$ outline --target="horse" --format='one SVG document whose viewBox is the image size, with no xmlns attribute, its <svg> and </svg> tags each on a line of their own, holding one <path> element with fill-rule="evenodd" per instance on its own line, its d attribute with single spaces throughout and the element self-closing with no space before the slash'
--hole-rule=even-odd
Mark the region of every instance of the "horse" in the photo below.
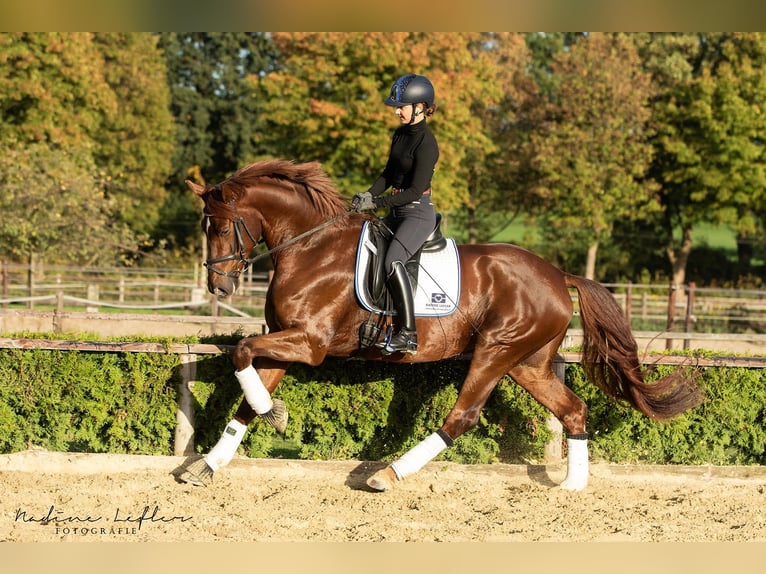
<svg viewBox="0 0 766 574">
<path fill-rule="evenodd" d="M 587 405 L 555 375 L 552 364 L 573 317 L 574 306 L 569 287 L 577 291 L 583 332 L 582 363 L 586 378 L 618 402 L 626 404 L 655 420 L 665 421 L 698 405 L 704 398 L 691 377 L 677 370 L 651 383 L 644 381 L 635 341 L 626 318 L 611 292 L 600 283 L 563 271 L 527 249 L 507 243 L 458 245 L 461 284 L 457 312 L 445 317 L 417 317 L 416 325 L 420 343 L 417 353 L 385 355 L 373 347 L 361 353 L 364 359 L 397 363 L 441 361 L 459 356 L 470 356 L 469 367 L 455 403 L 440 427 L 397 460 L 372 474 L 365 483 L 374 491 L 386 491 L 417 471 L 477 424 L 481 411 L 497 383 L 507 375 L 561 421 L 566 434 L 567 456 L 566 477 L 557 487 L 572 491 L 582 491 L 588 484 Z M 240 275 L 252 260 L 247 256 L 259 242 L 265 242 L 274 269 L 264 305 L 268 334 L 241 338 L 230 354 L 244 398 L 220 439 L 207 456 L 186 465 L 180 480 L 195 485 L 209 486 L 215 472 L 231 460 L 248 425 L 259 415 L 283 433 L 288 419 L 286 404 L 271 396 L 291 363 L 298 362 L 317 367 L 327 357 L 360 357 L 359 331 L 370 313 L 359 305 L 354 289 L 355 253 L 363 222 L 375 219 L 375 213 L 356 213 L 317 162 L 298 163 L 278 158 L 247 164 L 217 185 L 205 186 L 187 180 L 187 185 L 204 203 L 202 225 L 207 241 L 207 288 L 221 299 L 236 294 Z"/>
</svg>

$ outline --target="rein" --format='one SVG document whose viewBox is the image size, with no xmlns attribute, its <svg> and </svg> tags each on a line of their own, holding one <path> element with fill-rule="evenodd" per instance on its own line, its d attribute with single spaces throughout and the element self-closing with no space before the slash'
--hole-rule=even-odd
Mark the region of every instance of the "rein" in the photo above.
<svg viewBox="0 0 766 574">
<path fill-rule="evenodd" d="M 290 246 L 307 237 L 335 223 L 352 212 L 345 212 L 274 247 L 253 257 L 247 258 L 242 232 L 242 227 L 254 246 L 262 244 L 264 239 L 256 240 L 243 218 L 238 213 L 233 198 L 229 203 L 235 217 L 229 218 L 234 224 L 238 252 L 225 256 L 205 260 L 204 265 L 208 270 L 225 277 L 236 278 L 252 264 L 257 261 Z M 241 264 L 240 268 L 232 272 L 223 271 L 212 266 L 213 264 L 234 260 Z M 208 213 L 203 213 L 203 217 L 213 217 Z"/>
</svg>

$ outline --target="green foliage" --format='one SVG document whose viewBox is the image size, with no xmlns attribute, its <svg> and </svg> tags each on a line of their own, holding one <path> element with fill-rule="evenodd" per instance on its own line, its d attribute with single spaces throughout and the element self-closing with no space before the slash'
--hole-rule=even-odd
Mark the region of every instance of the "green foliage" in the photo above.
<svg viewBox="0 0 766 574">
<path fill-rule="evenodd" d="M 170 454 L 176 417 L 175 390 L 177 357 L 173 355 L 153 354 L 84 353 L 40 350 L 5 350 L 0 353 L 0 451 L 7 452 L 22 450 L 34 445 L 51 450 L 70 452 L 112 452 L 138 454 Z"/>
<path fill-rule="evenodd" d="M 0 186 L 3 190 L 0 200 L 0 209 L 5 215 L 0 221 L 0 250 L 17 259 L 26 260 L 33 255 L 43 256 L 55 261 L 67 261 L 82 264 L 95 264 L 115 261 L 126 246 L 136 240 L 126 227 L 116 222 L 119 209 L 113 198 L 107 197 L 94 175 L 96 168 L 88 154 L 77 156 L 76 151 L 55 149 L 43 144 L 35 144 L 17 149 L 5 150 L 0 155 Z"/>
<path fill-rule="evenodd" d="M 651 150 L 646 141 L 646 125 L 651 113 L 649 106 L 650 76 L 642 70 L 637 51 L 631 43 L 617 35 L 594 33 L 553 58 L 553 70 L 559 82 L 546 111 L 546 122 L 530 136 L 535 152 L 534 166 L 539 174 L 539 183 L 535 191 L 540 200 L 537 212 L 544 223 L 542 227 L 545 236 L 562 245 L 588 245 L 590 249 L 585 275 L 594 278 L 596 250 L 612 233 L 616 221 L 629 214 L 635 217 L 657 211 L 660 206 L 652 199 L 656 185 L 645 177 Z"/>
<path fill-rule="evenodd" d="M 698 382 L 706 396 L 706 401 L 698 408 L 664 423 L 655 422 L 628 407 L 609 402 L 600 390 L 584 382 L 581 367 L 572 365 L 567 368 L 567 383 L 589 406 L 589 425 L 591 452 L 593 457 L 621 463 L 698 464 L 730 465 L 735 464 L 763 464 L 766 460 L 766 373 L 759 369 L 729 368 L 705 368 Z M 646 375 L 649 382 L 669 372 L 669 367 L 658 367 Z"/>
<path fill-rule="evenodd" d="M 651 142 L 654 148 L 653 164 L 649 173 L 661 186 L 662 216 L 657 220 L 658 232 L 664 240 L 673 269 L 673 282 L 683 284 L 686 263 L 691 249 L 691 228 L 702 222 L 730 222 L 744 239 L 757 237 L 763 218 L 763 191 L 766 183 L 765 154 L 760 138 L 766 126 L 762 110 L 766 96 L 766 37 L 755 33 L 678 33 L 674 34 L 651 34 L 639 43 L 644 65 L 652 74 L 654 89 L 652 101 Z"/>
<path fill-rule="evenodd" d="M 58 451 L 172 454 L 176 418 L 175 391 L 179 378 L 179 359 L 176 355 L 157 353 L 127 353 L 71 352 L 13 349 L 0 351 L 0 452 L 13 452 L 36 446 Z M 328 358 L 321 366 L 292 365 L 274 395 L 287 402 L 290 418 L 285 437 L 278 437 L 271 427 L 258 418 L 250 427 L 239 451 L 246 456 L 322 459 L 393 460 L 438 429 L 454 404 L 468 367 L 463 361 L 413 365 L 398 365 Z M 665 423 L 656 423 L 626 406 L 614 402 L 585 380 L 580 365 L 567 366 L 567 383 L 589 406 L 588 426 L 592 458 L 620 463 L 748 465 L 766 463 L 766 373 L 762 370 L 738 368 L 705 368 L 698 381 L 708 399 L 701 407 Z M 499 382 L 484 408 L 478 425 L 441 453 L 439 459 L 462 463 L 539 462 L 552 433 L 545 425 L 550 414 L 508 377 Z M 196 404 L 196 451 L 208 453 L 243 399 L 228 355 L 198 355 L 193 393 Z M 645 371 L 649 382 L 668 373 L 671 368 L 659 366 Z"/>
<path fill-rule="evenodd" d="M 467 367 L 463 362 L 421 365 L 389 365 L 329 358 L 318 368 L 296 365 L 290 368 L 274 395 L 287 402 L 290 418 L 284 441 L 276 440 L 273 429 L 258 419 L 251 427 L 240 450 L 251 457 L 278 456 L 285 451 L 304 459 L 343 459 L 392 460 L 438 429 L 454 404 Z M 443 452 L 440 459 L 466 463 L 514 462 L 540 458 L 550 434 L 545 425 L 546 411 L 517 386 L 507 380 L 502 382 L 489 401 L 477 427 L 457 440 L 452 448 Z M 197 449 L 205 453 L 216 443 L 225 424 L 233 415 L 242 397 L 233 375 L 233 368 L 225 356 L 201 360 L 198 364 L 198 380 L 194 387 L 194 394 L 200 408 L 197 417 Z"/>
<path fill-rule="evenodd" d="M 171 109 L 175 124 L 175 144 L 172 153 L 172 174 L 166 183 L 168 194 L 162 208 L 161 218 L 152 236 L 165 243 L 166 250 L 181 252 L 199 234 L 200 204 L 184 183 L 185 179 L 214 183 L 222 180 L 238 168 L 269 152 L 256 144 L 256 135 L 264 130 L 260 122 L 261 99 L 254 96 L 249 78 L 256 77 L 273 66 L 274 52 L 268 34 L 247 32 L 198 32 L 194 33 L 164 32 L 159 34 L 159 43 L 167 63 L 167 82 L 171 95 Z"/>
<path fill-rule="evenodd" d="M 398 125 L 392 109 L 382 104 L 395 78 L 410 71 L 429 76 L 436 89 L 437 112 L 429 121 L 440 147 L 440 157 L 433 180 L 440 208 L 445 211 L 464 205 L 473 191 L 497 192 L 492 175 L 507 171 L 507 159 L 489 160 L 498 149 L 491 133 L 516 118 L 512 111 L 525 97 L 526 46 L 521 35 L 506 33 L 486 34 L 462 32 L 439 33 L 431 32 L 296 33 L 280 32 L 271 35 L 279 54 L 279 65 L 262 77 L 254 78 L 254 85 L 265 103 L 267 127 L 260 136 L 269 148 L 288 159 L 321 161 L 327 173 L 338 180 L 339 188 L 348 195 L 369 187 L 384 168 L 393 131 Z M 470 189 L 481 184 L 485 189 Z"/>
<path fill-rule="evenodd" d="M 0 33 L 0 149 L 3 199 L 0 205 L 6 215 L 0 223 L 0 248 L 18 259 L 44 255 L 51 262 L 73 261 L 83 265 L 114 264 L 127 252 L 134 254 L 140 242 L 137 236 L 148 231 L 157 218 L 164 193 L 163 183 L 169 172 L 173 133 L 164 60 L 153 35 L 136 33 Z"/>
<path fill-rule="evenodd" d="M 183 33 L 177 32 L 164 32 L 159 35 L 159 43 L 167 62 L 167 82 L 172 95 L 172 109 L 176 124 L 176 142 L 173 160 L 173 185 L 185 188 L 183 181 L 191 176 L 193 167 L 211 183 L 220 181 L 262 152 L 256 147 L 255 134 L 260 130 L 259 117 L 261 101 L 254 97 L 249 78 L 256 77 L 273 66 L 275 54 L 268 35 L 263 33 L 241 32 L 230 33 L 212 32 Z"/>
<path fill-rule="evenodd" d="M 164 182 L 171 172 L 171 157 L 174 147 L 175 132 L 170 107 L 170 90 L 166 80 L 166 63 L 163 52 L 159 49 L 157 35 L 142 33 L 112 33 L 95 33 L 93 41 L 103 60 L 103 75 L 109 89 L 115 96 L 116 108 L 105 114 L 99 129 L 93 136 L 95 142 L 94 159 L 103 173 L 104 185 L 107 195 L 115 198 L 119 206 L 120 221 L 127 223 L 135 233 L 148 234 L 160 219 L 160 209 L 166 196 Z"/>
</svg>

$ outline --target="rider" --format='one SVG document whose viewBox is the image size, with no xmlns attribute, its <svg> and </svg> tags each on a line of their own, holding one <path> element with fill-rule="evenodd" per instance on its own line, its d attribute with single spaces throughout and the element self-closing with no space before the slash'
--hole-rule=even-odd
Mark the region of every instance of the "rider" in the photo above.
<svg viewBox="0 0 766 574">
<path fill-rule="evenodd" d="M 400 329 L 389 340 L 378 345 L 386 355 L 399 351 L 412 354 L 417 351 L 417 336 L 415 324 L 413 295 L 405 264 L 420 248 L 435 226 L 436 218 L 431 198 L 431 180 L 439 155 L 437 143 L 425 120 L 435 112 L 434 87 L 423 75 L 405 74 L 395 81 L 384 103 L 394 108 L 401 125 L 394 132 L 387 163 L 382 173 L 368 191 L 354 195 L 352 206 L 359 211 L 381 208 L 391 208 L 384 222 L 395 232 L 386 256 L 387 283 L 393 298 Z M 390 186 L 392 190 L 390 195 L 380 196 Z"/>
</svg>

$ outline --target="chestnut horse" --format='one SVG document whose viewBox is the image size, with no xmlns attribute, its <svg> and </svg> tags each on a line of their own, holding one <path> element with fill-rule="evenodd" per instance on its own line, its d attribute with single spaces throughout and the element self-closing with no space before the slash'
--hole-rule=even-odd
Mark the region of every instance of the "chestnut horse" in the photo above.
<svg viewBox="0 0 766 574">
<path fill-rule="evenodd" d="M 420 345 L 416 354 L 383 355 L 375 348 L 364 353 L 366 359 L 405 363 L 438 361 L 461 355 L 471 355 L 470 367 L 455 404 L 440 428 L 393 463 L 375 473 L 366 483 L 379 492 L 417 471 L 477 423 L 482 409 L 499 380 L 507 374 L 560 420 L 567 434 L 567 475 L 560 487 L 571 491 L 585 488 L 589 479 L 585 404 L 554 373 L 552 363 L 573 316 L 573 304 L 568 288 L 576 288 L 584 333 L 583 364 L 587 377 L 617 401 L 623 401 L 653 419 L 664 420 L 696 406 L 703 398 L 691 380 L 675 373 L 649 384 L 643 380 L 635 341 L 623 313 L 609 290 L 596 282 L 564 272 L 529 251 L 511 244 L 460 245 L 458 249 L 462 283 L 457 312 L 445 317 L 416 319 Z M 354 286 L 356 251 L 362 224 L 375 216 L 352 212 L 317 162 L 298 164 L 282 160 L 267 160 L 246 165 L 221 183 L 206 188 L 192 182 L 186 183 L 204 202 L 203 228 L 208 240 L 208 290 L 222 298 L 236 293 L 239 275 L 249 262 L 247 256 L 260 239 L 269 249 L 274 271 L 264 307 L 269 334 L 242 338 L 231 353 L 236 375 L 245 396 L 220 440 L 207 456 L 187 466 L 180 480 L 198 485 L 208 485 L 215 471 L 231 460 L 248 424 L 259 415 L 283 432 L 288 418 L 284 402 L 269 398 L 293 361 L 318 366 L 327 356 L 346 357 L 360 354 L 359 327 L 370 315 L 356 301 Z"/>
</svg>

